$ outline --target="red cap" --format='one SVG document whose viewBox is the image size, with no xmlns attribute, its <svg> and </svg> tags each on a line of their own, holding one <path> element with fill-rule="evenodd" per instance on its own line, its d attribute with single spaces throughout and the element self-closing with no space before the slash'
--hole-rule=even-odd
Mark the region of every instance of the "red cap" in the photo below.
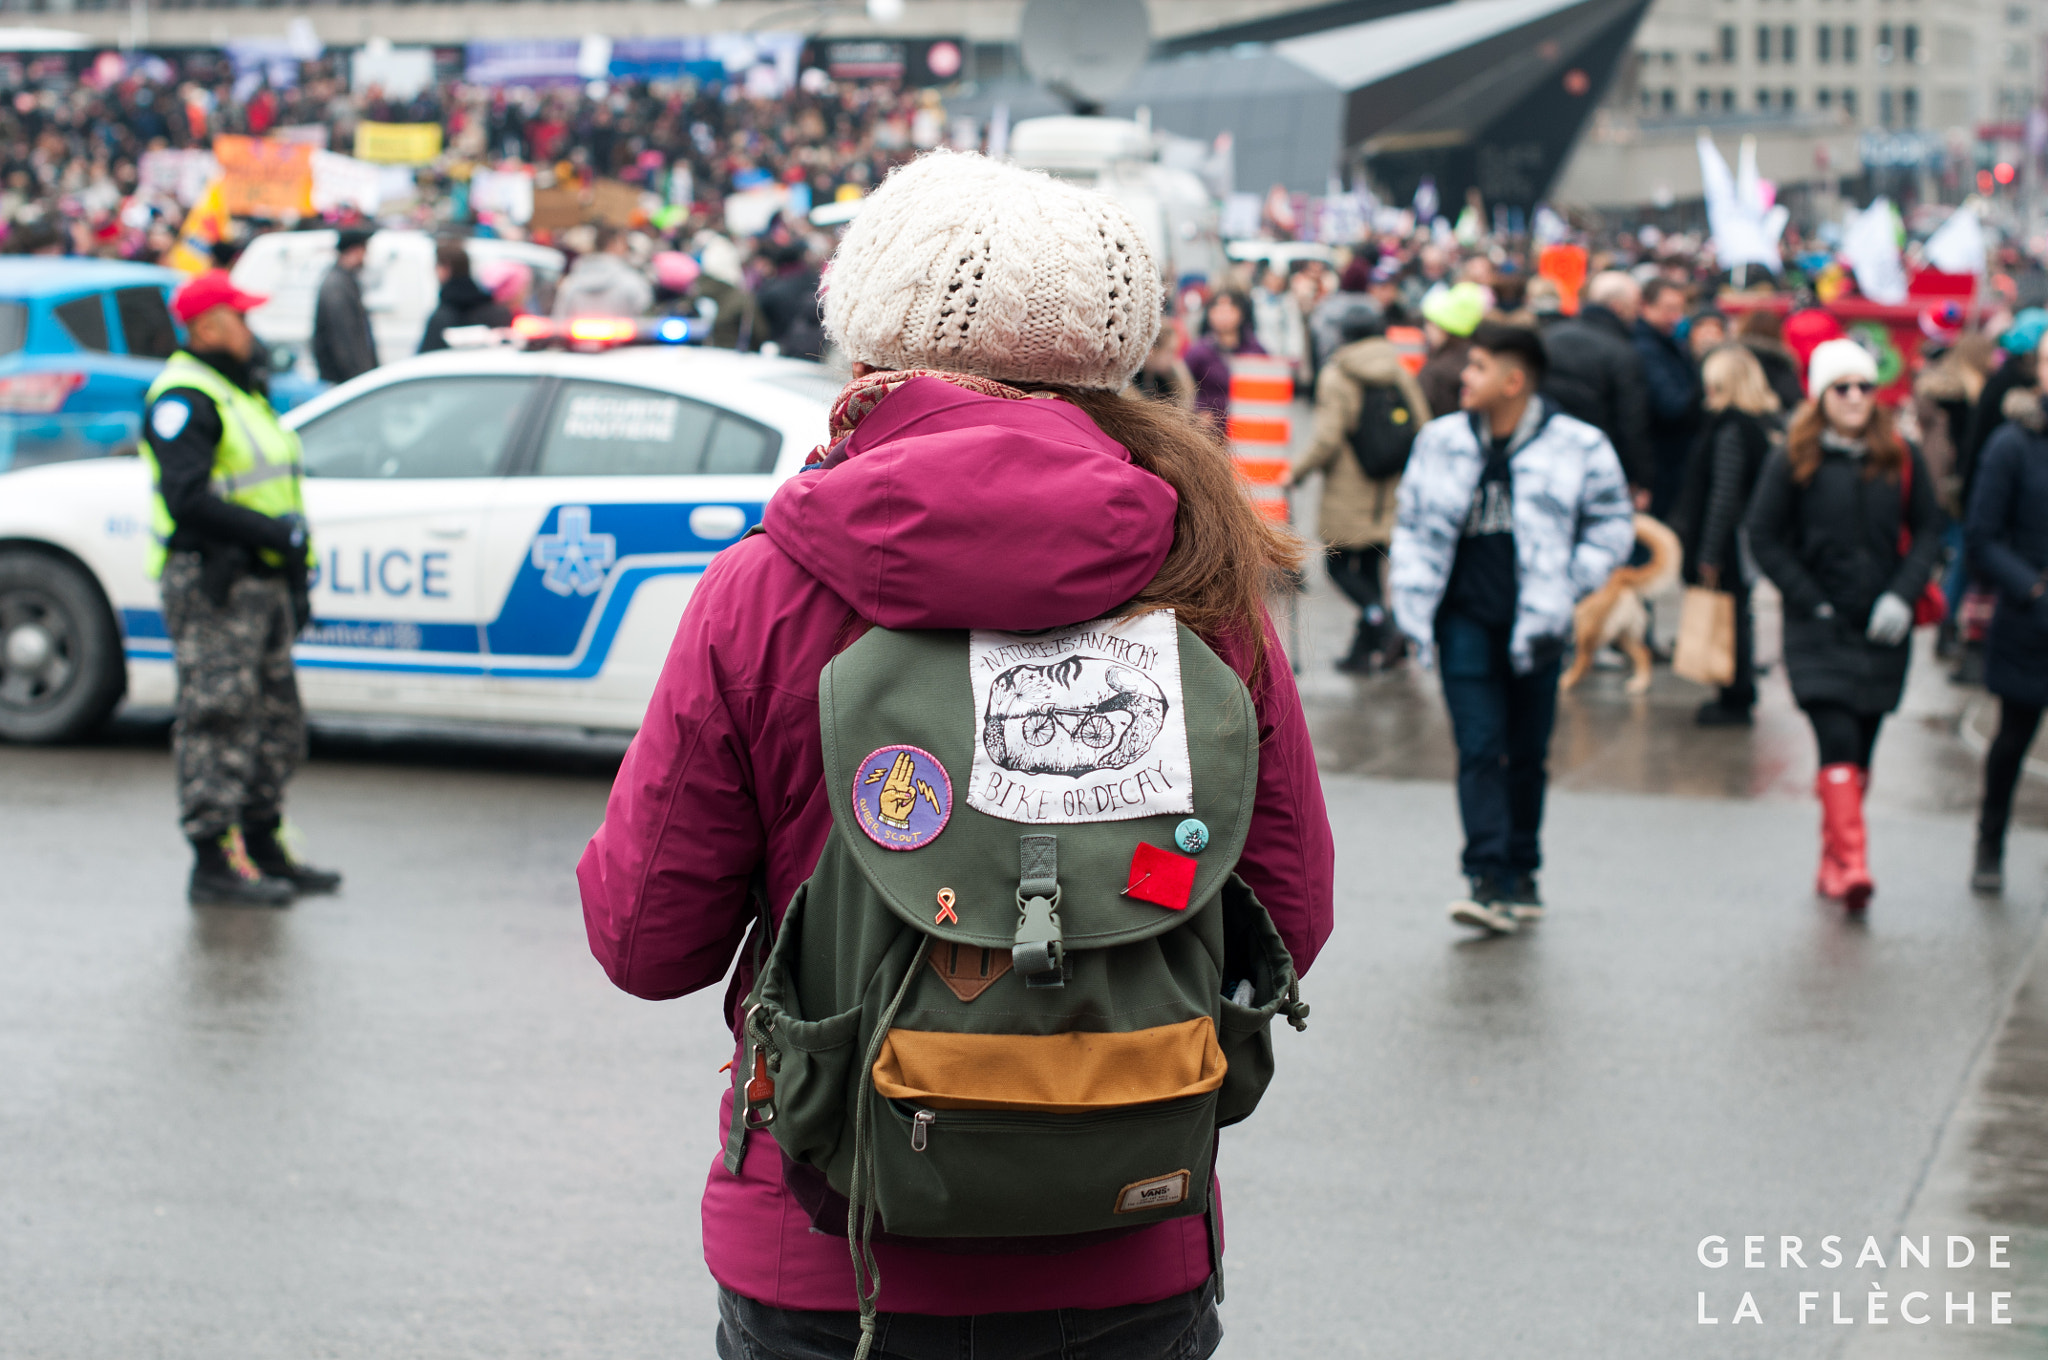
<svg viewBox="0 0 2048 1360">
<path fill-rule="evenodd" d="M 226 306 L 239 313 L 245 313 L 268 302 L 267 298 L 244 292 L 233 284 L 227 271 L 212 269 L 198 275 L 179 287 L 171 297 L 171 310 L 179 323 L 189 325 L 197 316 L 217 306 Z"/>
</svg>

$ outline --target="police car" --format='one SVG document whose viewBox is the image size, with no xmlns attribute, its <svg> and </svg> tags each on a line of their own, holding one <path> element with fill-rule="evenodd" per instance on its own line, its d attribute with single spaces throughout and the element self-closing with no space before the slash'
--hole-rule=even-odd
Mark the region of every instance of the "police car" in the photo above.
<svg viewBox="0 0 2048 1360">
<path fill-rule="evenodd" d="M 319 562 L 311 583 L 314 620 L 295 649 L 303 698 L 311 715 L 629 731 L 637 727 L 687 599 L 709 560 L 759 521 L 767 498 L 821 439 L 841 381 L 815 363 L 665 346 L 595 353 L 497 348 L 453 350 L 405 360 L 328 391 L 284 418 L 304 442 L 306 501 Z M 172 653 L 155 584 L 145 573 L 150 487 L 141 459 L 117 456 L 21 470 L 0 477 L 0 738 L 59 741 L 90 730 L 122 700 L 149 708 L 173 701 Z"/>
</svg>

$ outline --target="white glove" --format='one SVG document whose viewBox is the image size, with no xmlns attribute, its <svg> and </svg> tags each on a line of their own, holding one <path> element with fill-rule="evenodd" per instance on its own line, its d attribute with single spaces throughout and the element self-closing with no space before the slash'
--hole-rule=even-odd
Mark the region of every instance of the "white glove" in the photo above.
<svg viewBox="0 0 2048 1360">
<path fill-rule="evenodd" d="M 1867 638 L 1878 645 L 1887 646 L 1897 645 L 1906 638 L 1913 624 L 1914 614 L 1913 607 L 1894 593 L 1886 592 L 1878 598 L 1869 617 L 1866 633 Z"/>
</svg>

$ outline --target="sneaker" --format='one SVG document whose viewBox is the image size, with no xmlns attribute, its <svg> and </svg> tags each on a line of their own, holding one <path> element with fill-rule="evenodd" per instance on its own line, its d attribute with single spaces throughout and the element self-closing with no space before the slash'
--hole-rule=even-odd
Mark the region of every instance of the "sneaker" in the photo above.
<svg viewBox="0 0 2048 1360">
<path fill-rule="evenodd" d="M 1748 727 L 1754 724 L 1750 709 L 1728 707 L 1715 700 L 1702 704 L 1696 712 L 1695 723 L 1702 727 Z"/>
<path fill-rule="evenodd" d="M 216 840 L 194 841 L 195 863 L 188 885 L 188 902 L 193 905 L 279 908 L 291 906 L 296 894 L 291 882 L 263 874 L 249 858 L 238 830 L 231 830 Z"/>
<path fill-rule="evenodd" d="M 1545 911 L 1535 877 L 1530 874 L 1522 874 L 1513 879 L 1506 895 L 1509 911 L 1518 923 L 1532 923 L 1542 919 Z"/>
<path fill-rule="evenodd" d="M 1504 893 L 1495 881 L 1482 877 L 1472 877 L 1470 896 L 1450 904 L 1448 912 L 1450 919 L 1459 924 L 1479 929 L 1493 935 L 1514 934 L 1518 928 L 1518 922 Z"/>
</svg>

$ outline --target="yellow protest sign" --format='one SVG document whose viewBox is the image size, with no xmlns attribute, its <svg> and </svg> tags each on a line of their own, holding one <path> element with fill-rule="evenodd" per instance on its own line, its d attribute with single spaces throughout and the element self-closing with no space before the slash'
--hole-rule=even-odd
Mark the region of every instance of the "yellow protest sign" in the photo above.
<svg viewBox="0 0 2048 1360">
<path fill-rule="evenodd" d="M 211 248 L 226 236 L 230 221 L 224 206 L 223 180 L 215 179 L 189 212 L 181 228 L 178 241 L 166 263 L 186 273 L 195 275 L 213 267 Z"/>
<path fill-rule="evenodd" d="M 438 123 L 392 123 L 364 122 L 357 125 L 354 144 L 354 155 L 358 160 L 387 164 L 414 165 L 432 162 L 442 153 L 443 131 Z"/>
<path fill-rule="evenodd" d="M 243 136 L 217 136 L 212 150 L 222 169 L 222 207 L 229 215 L 277 218 L 309 216 L 312 212 L 312 146 L 302 143 L 288 143 Z"/>
</svg>

